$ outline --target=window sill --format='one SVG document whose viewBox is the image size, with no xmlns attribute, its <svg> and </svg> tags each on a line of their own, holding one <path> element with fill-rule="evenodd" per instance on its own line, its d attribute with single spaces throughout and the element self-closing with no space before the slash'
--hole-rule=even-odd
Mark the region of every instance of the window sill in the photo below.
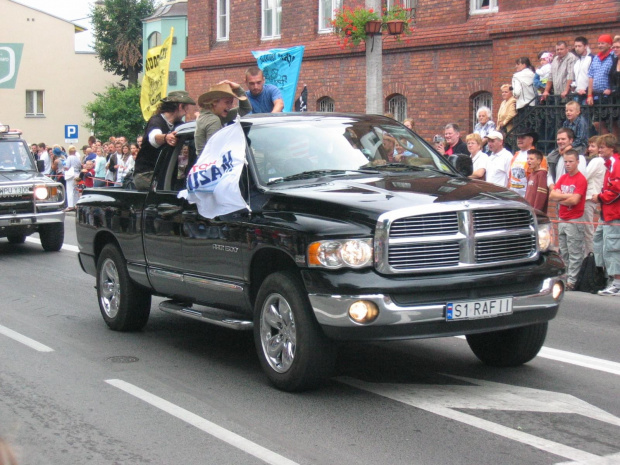
<svg viewBox="0 0 620 465">
<path fill-rule="evenodd" d="M 45 114 L 26 114 L 25 117 L 28 118 L 45 118 Z"/>
<path fill-rule="evenodd" d="M 470 11 L 470 15 L 474 16 L 475 15 L 480 15 L 498 13 L 499 10 L 498 7 L 493 7 L 495 8 L 482 9 Z"/>
<path fill-rule="evenodd" d="M 281 36 L 269 36 L 267 37 L 261 37 L 261 41 L 268 41 L 277 40 L 281 39 Z"/>
</svg>

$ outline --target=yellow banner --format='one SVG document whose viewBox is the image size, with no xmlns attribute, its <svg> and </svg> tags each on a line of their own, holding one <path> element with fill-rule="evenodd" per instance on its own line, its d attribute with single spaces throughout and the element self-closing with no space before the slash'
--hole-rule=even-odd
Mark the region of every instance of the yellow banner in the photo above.
<svg viewBox="0 0 620 465">
<path fill-rule="evenodd" d="M 171 28 L 170 35 L 161 46 L 150 48 L 147 53 L 145 61 L 144 74 L 142 82 L 141 97 L 140 101 L 142 113 L 146 122 L 155 114 L 159 101 L 167 95 L 167 91 L 170 60 L 172 49 L 172 41 L 175 28 Z"/>
</svg>

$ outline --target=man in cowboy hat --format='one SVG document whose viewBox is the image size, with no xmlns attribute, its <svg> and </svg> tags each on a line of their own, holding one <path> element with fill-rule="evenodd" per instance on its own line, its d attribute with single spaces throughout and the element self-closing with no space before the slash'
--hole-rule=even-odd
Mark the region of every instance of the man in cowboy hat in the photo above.
<svg viewBox="0 0 620 465">
<path fill-rule="evenodd" d="M 198 98 L 198 105 L 200 108 L 200 113 L 196 122 L 195 139 L 196 152 L 199 156 L 211 136 L 229 122 L 234 120 L 238 115 L 243 116 L 251 112 L 252 108 L 246 96 L 244 89 L 237 83 L 225 80 L 213 86 L 209 90 Z M 233 108 L 234 98 L 239 99 L 239 106 Z"/>
<path fill-rule="evenodd" d="M 149 119 L 143 138 L 143 142 L 136 158 L 134 172 L 134 182 L 138 190 L 146 190 L 150 188 L 157 159 L 160 152 L 164 145 L 175 146 L 177 141 L 175 128 L 182 123 L 182 119 L 188 111 L 188 106 L 196 104 L 186 91 L 174 91 L 169 93 L 167 97 L 163 98 L 159 104 L 157 113 Z"/>
</svg>

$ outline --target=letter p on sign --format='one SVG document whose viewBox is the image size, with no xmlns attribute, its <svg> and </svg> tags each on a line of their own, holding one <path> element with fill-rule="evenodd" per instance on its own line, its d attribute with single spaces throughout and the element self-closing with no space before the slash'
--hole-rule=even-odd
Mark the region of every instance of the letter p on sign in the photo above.
<svg viewBox="0 0 620 465">
<path fill-rule="evenodd" d="M 65 125 L 65 143 L 77 143 L 78 141 L 78 125 Z"/>
</svg>

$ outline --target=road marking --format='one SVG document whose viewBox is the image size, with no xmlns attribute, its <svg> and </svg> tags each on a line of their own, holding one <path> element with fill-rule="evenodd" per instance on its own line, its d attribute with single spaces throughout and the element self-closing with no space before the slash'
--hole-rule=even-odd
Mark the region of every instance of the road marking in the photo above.
<svg viewBox="0 0 620 465">
<path fill-rule="evenodd" d="M 620 461 L 620 453 L 616 454 L 610 455 L 609 456 L 599 457 L 594 459 L 581 462 L 566 462 L 558 463 L 555 465 L 576 465 L 574 464 L 583 465 L 617 465 Z"/>
<path fill-rule="evenodd" d="M 589 460 L 598 460 L 600 456 L 539 437 L 461 412 L 455 409 L 468 409 L 508 411 L 523 411 L 578 414 L 620 427 L 620 418 L 614 416 L 572 396 L 560 393 L 448 375 L 443 375 L 468 382 L 475 385 L 419 385 L 372 383 L 346 377 L 336 379 L 344 383 L 412 406 L 483 430 L 580 463 Z"/>
<path fill-rule="evenodd" d="M 36 350 L 40 352 L 53 352 L 53 349 L 32 339 L 1 325 L 0 326 L 0 334 L 2 334 Z"/>
<path fill-rule="evenodd" d="M 547 347 L 543 347 L 538 354 L 539 357 L 562 362 L 616 375 L 620 375 L 620 363 L 579 354 Z M 465 340 L 465 336 L 456 336 L 457 338 Z"/>
<path fill-rule="evenodd" d="M 157 408 L 235 447 L 240 450 L 253 456 L 269 464 L 278 465 L 298 465 L 298 464 L 247 439 L 180 407 L 125 381 L 117 379 L 110 379 L 105 382 L 129 394 L 152 405 Z"/>
<path fill-rule="evenodd" d="M 80 249 L 76 246 L 67 244 L 63 244 L 62 249 L 66 251 L 78 253 Z M 25 242 L 29 242 L 33 243 L 41 245 L 40 244 L 40 239 L 38 238 L 27 237 Z"/>
</svg>

